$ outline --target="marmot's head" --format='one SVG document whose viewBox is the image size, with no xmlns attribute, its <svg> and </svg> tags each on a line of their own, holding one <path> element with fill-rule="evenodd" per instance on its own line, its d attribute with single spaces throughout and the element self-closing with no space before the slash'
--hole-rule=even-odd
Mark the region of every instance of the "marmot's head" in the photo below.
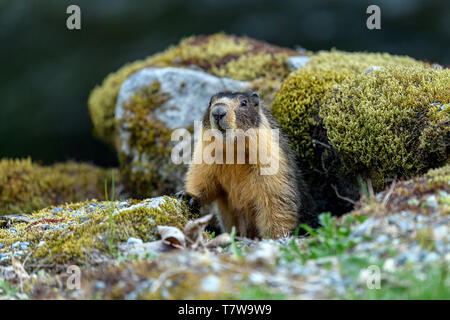
<svg viewBox="0 0 450 320">
<path fill-rule="evenodd" d="M 217 129 L 224 132 L 228 129 L 239 129 L 246 130 L 252 128 L 258 128 L 261 120 L 260 111 L 260 100 L 258 94 L 253 92 L 221 92 L 211 97 L 209 106 L 204 115 L 203 120 L 203 127 L 206 129 Z"/>
</svg>

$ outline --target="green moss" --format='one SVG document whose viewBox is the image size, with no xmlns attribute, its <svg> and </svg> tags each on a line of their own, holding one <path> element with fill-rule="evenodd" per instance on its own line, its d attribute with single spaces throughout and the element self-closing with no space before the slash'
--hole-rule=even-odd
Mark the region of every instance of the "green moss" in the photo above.
<svg viewBox="0 0 450 320">
<path fill-rule="evenodd" d="M 115 123 L 114 116 L 115 104 L 120 87 L 127 77 L 133 73 L 143 68 L 152 66 L 159 67 L 176 67 L 187 68 L 193 66 L 199 67 L 206 72 L 219 76 L 242 80 L 266 79 L 272 81 L 276 78 L 279 83 L 287 74 L 288 70 L 285 60 L 288 56 L 297 55 L 296 51 L 271 45 L 245 37 L 237 37 L 220 33 L 209 36 L 202 36 L 192 37 L 182 40 L 177 46 L 168 48 L 165 52 L 154 55 L 142 60 L 127 64 L 117 71 L 107 76 L 101 85 L 96 87 L 92 92 L 89 98 L 88 104 L 96 135 L 109 144 L 114 145 Z M 271 86 L 266 89 L 269 95 Z"/>
<path fill-rule="evenodd" d="M 427 172 L 426 177 L 435 183 L 442 183 L 444 186 L 446 183 L 449 188 L 450 186 L 450 164 L 448 164 L 444 166 L 436 169 L 432 169 Z"/>
<path fill-rule="evenodd" d="M 179 229 L 183 229 L 188 220 L 189 216 L 188 213 L 184 214 L 183 212 L 188 210 L 184 207 L 180 208 L 180 204 L 171 198 L 165 197 L 166 201 L 158 208 L 153 208 L 151 209 L 144 207 L 128 209 L 122 211 L 114 219 L 117 226 L 119 239 L 123 241 L 128 239 L 130 237 L 136 237 L 141 239 L 146 242 L 151 241 L 155 241 L 158 237 L 156 234 L 156 226 L 161 225 L 178 227 Z"/>
<path fill-rule="evenodd" d="M 304 164 L 311 168 L 321 158 L 314 155 L 313 140 L 324 141 L 321 119 L 318 115 L 318 111 L 324 103 L 323 98 L 325 93 L 344 80 L 354 75 L 363 73 L 366 69 L 372 66 L 402 65 L 415 66 L 421 66 L 421 63 L 411 58 L 378 53 L 350 53 L 334 50 L 330 52 L 322 51 L 311 57 L 307 65 L 292 73 L 282 84 L 280 91 L 276 94 L 272 109 L 273 114 L 278 120 L 282 128 L 290 137 L 294 147 Z"/>
<path fill-rule="evenodd" d="M 172 198 L 164 197 L 158 205 L 151 204 L 151 202 L 127 201 L 126 205 L 118 202 L 100 202 L 94 201 L 65 205 L 59 208 L 51 207 L 33 213 L 27 217 L 27 222 L 18 222 L 10 228 L 0 230 L 0 241 L 5 246 L 0 250 L 0 254 L 14 252 L 13 243 L 25 241 L 29 242 L 30 261 L 39 263 L 84 264 L 100 254 L 105 255 L 111 254 L 107 237 L 114 236 L 117 241 L 125 241 L 130 237 L 138 237 L 146 241 L 157 240 L 156 225 L 164 225 L 175 226 L 182 229 L 190 217 L 185 205 Z M 112 209 L 112 222 L 109 218 Z M 110 229 L 111 223 L 115 227 Z"/>
<path fill-rule="evenodd" d="M 72 202 L 83 201 L 89 199 L 104 199 L 104 186 L 105 180 L 110 180 L 111 176 L 111 170 L 102 169 L 89 165 L 72 162 L 56 164 L 52 166 L 41 166 L 32 162 L 31 159 L 14 160 L 10 159 L 4 159 L 0 161 L 0 215 L 20 213 L 26 213 L 52 205 L 56 205 L 66 202 Z M 114 170 L 116 178 L 120 175 Z"/>
<path fill-rule="evenodd" d="M 243 55 L 236 59 L 229 62 L 222 67 L 213 69 L 213 73 L 219 76 L 233 78 L 239 80 L 251 81 L 258 78 L 271 79 L 283 79 L 288 75 L 289 71 L 286 67 L 286 59 L 290 56 L 286 53 L 268 54 L 261 53 L 263 54 Z"/>
<path fill-rule="evenodd" d="M 400 65 L 411 66 L 420 66 L 425 64 L 407 56 L 398 56 L 385 53 L 350 52 L 346 52 L 334 49 L 330 51 L 320 51 L 316 54 L 312 56 L 310 62 L 306 65 L 307 69 L 313 70 L 318 72 L 323 71 L 335 70 L 344 71 L 350 73 L 360 73 L 372 66 Z"/>
<path fill-rule="evenodd" d="M 355 174 L 360 174 L 372 179 L 377 190 L 383 188 L 388 180 L 396 176 L 407 178 L 424 172 L 429 168 L 441 165 L 447 160 L 450 143 L 450 109 L 445 104 L 450 104 L 450 70 L 439 71 L 421 66 L 387 66 L 368 74 L 359 74 L 346 79 L 338 86 L 325 94 L 326 107 L 321 109 L 319 114 L 323 121 L 331 146 L 336 149 L 342 159 L 345 171 Z"/>
<path fill-rule="evenodd" d="M 275 98 L 272 110 L 273 114 L 278 120 L 282 128 L 288 135 L 292 143 L 293 148 L 297 153 L 304 167 L 312 168 L 315 163 L 317 163 L 318 157 L 314 152 L 313 143 L 314 140 L 323 140 L 319 133 L 321 126 L 321 119 L 318 118 L 318 113 L 321 100 L 326 91 L 349 75 L 348 71 L 338 70 L 330 70 L 322 72 L 312 71 L 300 71 L 294 75 L 287 78 Z"/>
<path fill-rule="evenodd" d="M 446 160 L 448 148 L 448 107 L 442 106 L 449 103 L 449 82 L 448 70 L 435 70 L 411 58 L 374 53 L 348 53 L 335 51 L 321 52 L 313 56 L 306 66 L 290 74 L 283 83 L 274 100 L 272 111 L 289 138 L 307 178 L 317 199 L 319 211 L 330 211 L 342 213 L 351 208 L 351 204 L 342 199 L 342 195 L 352 199 L 359 199 L 359 187 L 356 177 L 360 175 L 365 179 L 371 178 L 376 189 L 381 190 L 392 177 L 406 177 L 424 172 L 431 167 L 442 165 Z M 382 69 L 364 72 L 372 66 L 378 66 Z M 335 189 L 341 194 L 338 198 Z"/>
</svg>

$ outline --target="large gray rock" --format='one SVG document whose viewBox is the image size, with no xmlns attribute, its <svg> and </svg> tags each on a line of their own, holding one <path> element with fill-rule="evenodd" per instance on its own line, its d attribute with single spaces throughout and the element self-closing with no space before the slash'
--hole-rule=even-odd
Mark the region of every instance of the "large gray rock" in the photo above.
<svg viewBox="0 0 450 320">
<path fill-rule="evenodd" d="M 129 100 L 139 89 L 156 81 L 160 83 L 161 87 L 161 91 L 170 93 L 171 97 L 168 101 L 164 103 L 160 109 L 156 110 L 155 116 L 159 119 L 164 122 L 166 126 L 172 129 L 190 126 L 196 120 L 200 120 L 207 106 L 212 95 L 220 91 L 233 91 L 246 90 L 250 88 L 250 84 L 246 82 L 225 78 L 220 78 L 204 72 L 195 70 L 176 68 L 147 68 L 139 71 L 130 76 L 122 85 L 118 96 L 115 115 L 118 120 L 124 116 L 123 103 Z"/>
<path fill-rule="evenodd" d="M 159 94 L 167 94 L 168 99 L 156 107 L 149 106 L 147 117 L 160 128 L 168 129 L 187 128 L 193 125 L 195 120 L 200 121 L 209 103 L 211 96 L 221 91 L 242 91 L 251 89 L 251 83 L 225 78 L 220 78 L 204 72 L 189 69 L 173 68 L 147 68 L 134 73 L 123 83 L 119 93 L 116 106 L 115 115 L 118 124 L 118 136 L 117 147 L 120 156 L 122 171 L 125 176 L 125 180 L 129 182 L 128 186 L 136 195 L 143 196 L 155 195 L 177 191 L 183 187 L 183 178 L 186 169 L 185 165 L 176 165 L 172 163 L 171 158 L 162 152 L 155 152 L 155 149 L 171 150 L 176 143 L 158 138 L 152 144 L 140 145 L 132 135 L 134 119 L 134 114 L 127 105 L 143 88 L 148 87 L 156 82 L 160 85 Z M 151 131 L 156 129 L 156 125 L 144 125 L 145 130 L 141 130 L 144 135 L 148 127 L 149 135 L 155 133 Z M 157 132 L 155 136 L 163 135 Z M 161 140 L 166 141 L 161 145 Z"/>
</svg>

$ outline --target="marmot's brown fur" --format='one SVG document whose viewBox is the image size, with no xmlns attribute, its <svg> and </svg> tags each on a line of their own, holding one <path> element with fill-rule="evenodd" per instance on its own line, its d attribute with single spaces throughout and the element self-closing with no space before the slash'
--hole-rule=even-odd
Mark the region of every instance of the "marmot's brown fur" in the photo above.
<svg viewBox="0 0 450 320">
<path fill-rule="evenodd" d="M 205 148 L 215 140 L 207 142 L 196 141 L 193 159 L 186 176 L 185 189 L 180 195 L 194 199 L 200 206 L 217 201 L 225 231 L 230 232 L 234 225 L 238 234 L 243 237 L 269 237 L 276 238 L 289 235 L 296 227 L 299 221 L 308 222 L 310 214 L 310 197 L 306 186 L 296 165 L 295 160 L 283 134 L 279 131 L 278 152 L 269 153 L 271 157 L 277 157 L 279 166 L 277 173 L 270 175 L 261 175 L 260 170 L 263 165 L 258 155 L 256 163 L 250 164 L 249 145 L 256 142 L 246 138 L 245 149 L 245 164 L 238 164 L 237 159 L 236 137 L 231 140 L 227 141 L 230 130 L 240 129 L 244 130 L 253 129 L 279 129 L 278 124 L 267 109 L 260 104 L 259 96 L 255 93 L 235 92 L 231 93 L 219 93 L 213 96 L 203 118 L 202 129 L 218 129 L 223 136 L 223 164 L 206 164 L 202 158 Z M 234 148 L 234 163 L 226 164 L 226 150 L 230 146 Z M 271 130 L 255 130 L 257 137 L 261 140 L 262 134 Z M 269 142 L 268 150 L 277 150 L 272 147 Z"/>
</svg>

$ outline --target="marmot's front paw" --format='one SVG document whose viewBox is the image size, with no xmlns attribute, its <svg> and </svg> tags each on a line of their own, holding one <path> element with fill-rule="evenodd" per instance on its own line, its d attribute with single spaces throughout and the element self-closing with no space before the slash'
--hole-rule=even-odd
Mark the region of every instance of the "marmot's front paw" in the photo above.
<svg viewBox="0 0 450 320">
<path fill-rule="evenodd" d="M 183 190 L 176 193 L 174 196 L 175 197 L 186 201 L 187 205 L 188 205 L 191 212 L 196 214 L 199 213 L 200 208 L 200 204 L 198 200 L 194 197 Z"/>
</svg>

